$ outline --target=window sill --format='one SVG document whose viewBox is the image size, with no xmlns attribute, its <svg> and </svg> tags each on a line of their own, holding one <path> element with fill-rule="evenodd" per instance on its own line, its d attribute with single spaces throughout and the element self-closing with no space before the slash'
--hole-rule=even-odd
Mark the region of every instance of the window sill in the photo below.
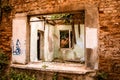
<svg viewBox="0 0 120 80">
<path fill-rule="evenodd" d="M 30 63 L 25 65 L 19 64 L 11 64 L 11 67 L 16 68 L 26 69 L 37 70 L 43 71 L 56 72 L 64 73 L 77 74 L 84 74 L 92 72 L 95 72 L 95 70 L 92 70 L 88 68 L 86 68 L 84 64 L 79 64 L 75 63 L 77 64 L 73 63 L 63 63 L 49 62 L 33 62 L 35 63 Z"/>
</svg>

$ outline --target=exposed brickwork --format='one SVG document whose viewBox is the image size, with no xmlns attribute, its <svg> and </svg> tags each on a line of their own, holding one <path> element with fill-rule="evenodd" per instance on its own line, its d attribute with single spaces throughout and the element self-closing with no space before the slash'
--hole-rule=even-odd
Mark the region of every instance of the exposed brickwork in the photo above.
<svg viewBox="0 0 120 80">
<path fill-rule="evenodd" d="M 110 73 L 109 75 L 110 75 L 108 80 L 120 80 L 119 78 L 120 76 L 120 0 L 10 0 L 10 2 L 14 8 L 13 8 L 11 16 L 12 14 L 13 18 L 15 13 L 19 13 L 26 12 L 28 15 L 39 14 L 55 13 L 62 12 L 69 12 L 76 11 L 79 9 L 77 8 L 85 9 L 84 6 L 85 5 L 92 4 L 96 4 L 97 6 L 98 1 L 100 2 L 99 5 L 99 24 L 100 26 L 98 32 L 98 39 L 99 43 L 98 47 L 99 59 L 99 69 Z M 12 27 L 12 17 L 8 15 L 7 17 L 5 13 L 4 13 L 2 17 L 2 23 L 0 26 L 0 48 L 4 50 L 6 52 L 11 52 L 11 45 Z"/>
<path fill-rule="evenodd" d="M 12 26 L 11 22 L 10 13 L 3 13 L 2 16 L 2 20 L 0 26 L 0 49 L 1 49 L 6 53 L 7 53 L 11 54 L 11 39 L 12 33 L 12 29 L 11 24 Z"/>
<path fill-rule="evenodd" d="M 120 1 L 118 0 L 101 0 L 99 8 L 99 19 L 100 23 L 99 38 L 99 62 L 100 60 L 99 65 L 99 69 L 104 71 L 110 73 L 109 76 L 109 80 L 120 80 L 120 11 L 119 13 L 120 9 Z"/>
<path fill-rule="evenodd" d="M 37 80 L 96 80 L 94 79 L 95 73 L 94 72 L 90 72 L 85 74 L 80 74 L 66 73 L 58 72 L 46 71 L 42 71 L 31 69 L 33 70 L 29 69 L 23 69 L 17 68 L 13 68 L 11 69 L 18 73 L 23 72 L 23 73 L 27 73 L 29 75 L 33 76 L 34 75 Z M 66 78 L 68 79 L 65 79 Z"/>
<path fill-rule="evenodd" d="M 36 14 L 46 14 L 51 13 L 70 12 L 76 11 L 80 10 L 81 7 L 81 10 L 85 9 L 85 6 L 83 5 L 89 5 L 89 4 L 93 5 L 97 5 L 99 1 L 100 0 L 46 0 L 48 1 L 44 0 L 40 0 L 42 1 L 36 0 L 10 0 L 12 5 L 13 7 L 14 5 L 14 13 L 18 12 L 16 13 L 26 12 L 26 13 L 31 15 Z"/>
</svg>

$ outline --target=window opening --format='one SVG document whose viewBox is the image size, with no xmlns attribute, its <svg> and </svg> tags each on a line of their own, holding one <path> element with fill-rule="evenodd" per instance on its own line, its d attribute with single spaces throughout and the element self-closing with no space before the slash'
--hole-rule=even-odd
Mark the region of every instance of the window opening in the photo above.
<svg viewBox="0 0 120 80">
<path fill-rule="evenodd" d="M 40 40 L 41 41 L 40 37 L 41 39 L 40 32 L 38 30 L 37 41 L 37 56 L 38 60 L 40 60 L 40 56 L 41 52 L 40 54 L 41 48 L 40 46 L 41 44 Z"/>
<path fill-rule="evenodd" d="M 54 61 L 54 59 L 60 59 L 66 61 L 71 61 L 73 62 L 77 60 L 77 61 L 81 61 L 79 60 L 84 57 L 85 48 L 84 45 L 85 45 L 84 42 L 85 35 L 83 34 L 85 33 L 84 30 L 84 11 L 79 11 L 81 12 L 72 13 L 54 14 L 47 15 L 43 15 L 31 16 L 30 19 L 31 32 L 30 49 L 30 56 L 31 61 L 36 61 L 40 60 L 49 61 Z"/>
<path fill-rule="evenodd" d="M 73 42 L 72 37 L 72 32 L 68 30 L 62 30 L 64 31 L 60 31 L 60 48 L 72 48 L 72 40 Z"/>
<path fill-rule="evenodd" d="M 38 33 L 37 44 L 37 56 L 38 60 L 42 60 L 43 59 L 44 47 L 44 32 L 39 30 L 38 29 Z"/>
</svg>

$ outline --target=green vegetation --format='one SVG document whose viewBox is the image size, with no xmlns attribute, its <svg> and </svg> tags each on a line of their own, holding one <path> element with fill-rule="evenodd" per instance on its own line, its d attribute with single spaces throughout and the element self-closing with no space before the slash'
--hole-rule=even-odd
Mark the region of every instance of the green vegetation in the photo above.
<svg viewBox="0 0 120 80">
<path fill-rule="evenodd" d="M 57 19 L 68 19 L 72 18 L 72 14 L 68 13 L 64 14 L 56 14 L 52 15 L 51 19 L 54 19 L 52 20 Z"/>
<path fill-rule="evenodd" d="M 57 80 L 58 76 L 58 73 L 54 73 L 52 80 Z"/>
<path fill-rule="evenodd" d="M 72 80 L 72 79 L 67 77 L 63 77 L 63 80 Z"/>
<path fill-rule="evenodd" d="M 8 56 L 0 49 L 0 80 L 36 80 L 35 76 L 33 74 L 32 76 L 27 74 L 28 73 L 19 72 L 13 71 L 15 70 L 9 70 L 9 60 L 10 60 Z"/>
<path fill-rule="evenodd" d="M 5 67 L 6 66 L 9 64 L 8 62 L 9 58 L 8 57 L 5 53 L 4 54 L 0 48 L 0 74 L 1 74 Z"/>
<path fill-rule="evenodd" d="M 9 68 L 9 59 L 7 55 L 0 49 L 0 77 L 1 75 L 0 80 L 6 80 L 4 78 L 6 77 L 8 66 Z"/>
<path fill-rule="evenodd" d="M 42 65 L 42 68 L 46 69 L 48 66 L 46 65 Z"/>
<path fill-rule="evenodd" d="M 108 73 L 104 72 L 102 72 L 98 71 L 95 77 L 96 80 L 107 80 L 108 76 Z"/>
<path fill-rule="evenodd" d="M 3 0 L 5 1 L 1 1 L 1 6 L 0 6 L 3 10 L 3 11 L 7 13 L 11 12 L 12 8 L 13 9 L 11 5 L 8 0 Z"/>
<path fill-rule="evenodd" d="M 71 18 L 72 20 L 73 14 L 67 13 L 65 14 L 55 14 L 51 16 L 52 21 L 53 20 L 58 19 L 63 19 L 64 23 L 66 24 L 70 24 L 72 22 Z"/>
<path fill-rule="evenodd" d="M 58 72 L 54 73 L 52 80 L 58 80 L 58 73 L 56 73 Z M 62 77 L 62 80 L 73 80 L 70 78 L 66 77 Z"/>
<path fill-rule="evenodd" d="M 32 76 L 24 72 L 19 72 L 19 73 L 13 70 L 12 69 L 9 75 L 10 79 L 11 80 L 36 80 L 35 76 L 33 74 Z"/>
<path fill-rule="evenodd" d="M 37 80 L 33 74 L 32 76 L 25 72 L 17 72 L 13 70 L 11 70 L 11 71 L 3 76 L 0 77 L 0 80 Z"/>
<path fill-rule="evenodd" d="M 3 11 L 8 13 L 12 10 L 12 6 L 9 4 L 4 4 L 2 7 L 2 9 L 5 10 Z"/>
</svg>

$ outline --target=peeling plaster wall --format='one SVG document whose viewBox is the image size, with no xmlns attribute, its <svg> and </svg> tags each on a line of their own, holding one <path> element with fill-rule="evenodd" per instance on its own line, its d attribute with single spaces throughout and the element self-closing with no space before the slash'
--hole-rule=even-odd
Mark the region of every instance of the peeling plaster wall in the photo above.
<svg viewBox="0 0 120 80">
<path fill-rule="evenodd" d="M 84 41 L 84 25 L 81 24 L 81 29 L 80 29 L 81 31 L 80 36 L 79 38 L 78 31 L 78 27 L 79 26 L 75 25 L 75 30 L 77 43 L 73 45 L 74 47 L 75 48 L 63 49 L 61 48 L 60 50 L 60 35 L 59 31 L 62 30 L 68 30 L 72 31 L 71 25 L 58 25 L 54 26 L 47 24 L 45 24 L 45 30 L 44 29 L 44 25 L 43 23 L 45 22 L 31 22 L 31 31 L 30 46 L 30 61 L 34 61 L 32 62 L 38 61 L 37 56 L 37 30 L 39 30 L 44 31 L 44 53 L 42 53 L 44 56 L 44 60 L 47 61 L 51 61 L 55 59 L 53 58 L 63 58 L 65 60 L 72 60 L 79 59 L 80 61 L 80 58 L 84 57 L 84 49 L 85 51 L 84 44 L 85 46 Z"/>
<path fill-rule="evenodd" d="M 96 42 L 98 42 L 97 35 L 97 28 L 90 28 L 86 27 L 86 48 L 92 48 L 92 49 L 96 48 L 98 43 Z"/>
<path fill-rule="evenodd" d="M 72 60 L 79 59 L 80 61 L 80 58 L 84 57 L 84 49 L 85 51 L 84 46 L 84 25 L 81 25 L 81 30 L 80 28 L 81 32 L 80 30 L 81 33 L 79 38 L 78 32 L 78 28 L 76 24 L 74 27 L 75 27 L 75 31 L 77 43 L 73 45 L 74 48 L 65 49 L 61 48 L 60 47 L 60 30 L 68 30 L 72 31 L 72 29 L 71 25 L 57 25 L 55 26 L 54 39 L 55 40 L 54 45 L 55 46 L 54 49 L 55 47 L 54 52 L 54 57 L 57 58 L 63 58 L 63 60 Z"/>
<path fill-rule="evenodd" d="M 14 11 L 12 13 L 13 17 L 15 13 L 22 13 L 22 12 L 27 14 L 28 15 L 33 15 L 44 14 L 55 13 L 70 12 L 74 12 L 78 11 L 79 12 L 81 10 L 85 10 L 85 27 L 97 27 L 98 29 L 98 3 L 100 2 L 96 1 L 95 2 L 90 0 L 91 1 L 86 0 L 82 1 L 74 0 L 70 1 L 72 0 L 60 1 L 53 1 L 55 0 L 46 1 L 42 0 L 44 1 L 37 1 L 37 2 L 33 0 L 23 1 L 13 1 L 15 0 L 11 1 L 12 6 L 14 6 Z M 86 55 L 86 49 L 85 51 L 85 58 L 90 57 L 87 53 Z M 48 50 L 48 47 L 50 50 L 49 46 L 44 47 L 47 49 L 45 50 Z M 50 36 L 44 38 L 46 38 L 47 41 L 47 39 L 53 41 L 49 38 L 48 37 Z M 49 51 L 45 51 L 46 56 L 49 53 L 47 52 Z M 50 44 L 46 41 L 45 40 L 46 44 Z M 87 60 L 86 58 L 86 63 L 88 63 Z M 20 5 L 15 5 L 15 4 L 19 4 Z M 27 7 L 27 6 L 31 6 L 32 7 Z M 46 32 L 48 32 L 47 29 Z M 97 55 L 97 53 L 94 54 Z M 76 6 L 77 4 L 77 8 Z M 94 17 L 93 15 L 94 13 Z M 28 46 L 27 48 L 29 48 Z M 93 61 L 95 61 L 94 59 Z M 90 62 L 92 62 L 91 60 Z"/>
<path fill-rule="evenodd" d="M 31 29 L 30 27 L 31 31 L 30 29 L 30 61 L 38 61 L 37 56 L 37 40 L 38 36 L 37 38 L 38 32 L 37 34 L 38 30 L 45 32 L 44 31 L 44 22 L 42 21 L 40 22 L 31 22 L 30 25 Z M 41 54 L 43 54 L 42 52 Z"/>
<path fill-rule="evenodd" d="M 98 69 L 98 55 L 95 53 L 97 53 L 98 41 L 97 36 L 98 38 L 97 33 L 98 35 L 97 31 L 98 32 L 97 28 L 92 28 L 86 27 L 86 31 L 85 29 L 86 33 L 86 54 L 88 54 L 87 57 L 88 64 L 86 64 L 92 68 L 97 69 Z"/>
<path fill-rule="evenodd" d="M 27 2 L 25 1 L 15 1 L 13 0 L 12 3 L 12 4 L 14 7 L 14 11 L 12 13 L 14 17 L 15 12 L 16 13 L 21 13 L 23 12 L 27 14 L 28 15 L 33 15 L 44 14 L 55 13 L 70 12 L 74 12 L 78 11 L 79 13 L 79 10 L 85 10 L 85 27 L 98 27 L 98 3 L 96 0 L 95 2 L 84 0 L 86 1 L 80 1 L 76 0 L 70 1 L 69 0 L 63 1 L 52 1 L 54 0 L 46 1 L 40 1 L 36 2 L 31 0 L 30 1 L 28 0 Z M 46 46 L 45 52 L 46 56 L 49 52 L 48 51 L 48 47 L 50 50 L 49 46 Z M 52 39 L 48 38 L 50 36 L 46 37 L 48 36 L 44 37 L 46 38 L 46 40 L 50 40 L 52 43 Z M 86 50 L 84 51 L 85 53 L 85 58 L 89 57 L 91 56 L 86 56 L 89 54 L 86 54 Z M 45 44 L 49 44 L 50 45 L 47 41 L 45 41 Z M 15 5 L 15 3 L 18 4 L 20 5 Z M 88 63 L 87 60 L 86 58 L 86 63 Z M 32 7 L 27 7 L 27 6 L 31 6 Z M 47 30 L 44 32 L 48 32 Z M 96 53 L 95 53 L 96 55 L 98 54 Z M 78 55 L 79 57 L 81 56 L 79 55 Z M 42 4 L 40 5 L 37 4 Z M 29 48 L 28 46 L 27 49 Z M 76 6 L 77 4 L 77 8 Z M 94 17 L 93 15 L 94 13 Z M 77 53 L 79 53 L 78 51 Z M 52 60 L 51 58 L 50 60 Z M 93 61 L 95 61 L 94 59 Z M 90 62 L 92 62 L 91 60 Z"/>
<path fill-rule="evenodd" d="M 44 57 L 45 61 L 52 61 L 53 60 L 54 46 L 54 41 L 53 36 L 54 30 L 54 26 L 47 24 L 46 23 L 45 30 L 44 34 L 45 33 L 44 41 L 45 39 L 44 46 L 45 44 L 44 49 Z"/>
<path fill-rule="evenodd" d="M 27 24 L 27 19 L 26 14 L 16 14 L 14 19 L 13 20 L 13 24 L 12 33 L 13 31 L 12 35 L 13 33 L 12 40 L 12 63 L 20 63 L 25 64 L 26 62 L 26 54 L 27 56 L 26 51 L 26 41 L 27 27 L 26 28 Z"/>
</svg>

